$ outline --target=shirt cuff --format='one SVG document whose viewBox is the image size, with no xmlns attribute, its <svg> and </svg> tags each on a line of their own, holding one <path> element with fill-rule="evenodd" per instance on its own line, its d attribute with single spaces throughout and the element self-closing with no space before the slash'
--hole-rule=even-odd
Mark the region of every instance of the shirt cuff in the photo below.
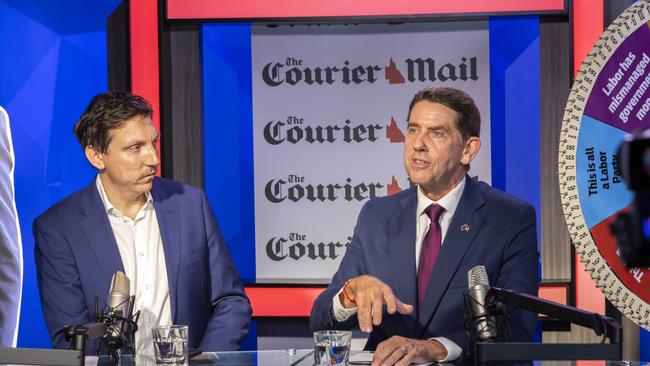
<svg viewBox="0 0 650 366">
<path fill-rule="evenodd" d="M 447 357 L 441 360 L 436 362 L 442 362 L 453 361 L 460 357 L 462 353 L 462 350 L 457 344 L 445 337 L 434 337 L 429 340 L 434 340 L 439 342 L 447 351 Z"/>
<path fill-rule="evenodd" d="M 333 297 L 333 313 L 334 317 L 337 322 L 343 322 L 349 319 L 349 318 L 357 313 L 357 307 L 347 309 L 341 304 L 339 296 L 342 292 L 343 288 Z"/>
</svg>

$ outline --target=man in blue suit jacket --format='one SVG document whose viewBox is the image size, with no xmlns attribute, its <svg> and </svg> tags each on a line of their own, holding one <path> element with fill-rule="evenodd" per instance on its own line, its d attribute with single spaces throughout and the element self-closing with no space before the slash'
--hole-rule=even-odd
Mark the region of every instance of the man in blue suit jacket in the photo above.
<svg viewBox="0 0 650 366">
<path fill-rule="evenodd" d="M 97 178 L 86 188 L 64 199 L 36 219 L 33 226 L 36 243 L 35 255 L 43 312 L 54 347 L 63 348 L 68 346 L 61 332 L 64 326 L 96 321 L 95 295 L 104 302 L 109 292 L 112 275 L 117 271 L 124 271 L 130 279 L 130 295 L 136 295 L 134 309 L 141 312 L 135 339 L 137 353 L 152 353 L 151 328 L 156 325 L 173 324 L 189 325 L 189 346 L 209 351 L 237 350 L 240 342 L 247 332 L 251 314 L 249 302 L 203 191 L 175 181 L 154 177 L 159 163 L 157 152 L 158 133 L 151 119 L 152 109 L 144 99 L 127 93 L 106 93 L 95 96 L 75 127 L 75 132 L 90 163 L 99 170 Z"/>
<path fill-rule="evenodd" d="M 311 315 L 311 329 L 350 329 L 358 325 L 362 331 L 370 333 L 366 349 L 375 350 L 373 365 L 395 364 L 406 365 L 412 362 L 445 361 L 457 359 L 467 352 L 469 344 L 468 333 L 464 330 L 463 293 L 468 287 L 467 271 L 478 265 L 485 265 L 491 285 L 536 295 L 539 283 L 535 212 L 530 204 L 469 178 L 466 173 L 480 146 L 480 114 L 471 97 L 460 90 L 449 88 L 424 89 L 416 94 L 409 107 L 408 130 L 405 140 L 404 163 L 410 179 L 416 186 L 391 196 L 371 200 L 361 210 L 352 240 L 330 285 L 315 301 Z M 531 341 L 536 322 L 536 314 L 516 309 L 510 314 L 511 340 Z M 441 206 L 440 215 L 433 218 L 427 216 L 429 206 Z M 438 237 L 437 244 L 425 244 L 430 234 Z M 427 252 L 436 247 L 433 257 Z"/>
</svg>

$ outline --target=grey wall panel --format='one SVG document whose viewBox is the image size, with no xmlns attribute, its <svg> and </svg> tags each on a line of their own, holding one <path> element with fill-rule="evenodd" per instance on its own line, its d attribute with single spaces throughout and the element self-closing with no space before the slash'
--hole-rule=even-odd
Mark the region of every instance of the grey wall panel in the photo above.
<svg viewBox="0 0 650 366">
<path fill-rule="evenodd" d="M 107 50 L 108 88 L 110 91 L 123 91 L 130 90 L 130 51 L 129 42 L 130 38 L 128 20 L 128 14 L 125 3 L 121 3 L 106 20 Z"/>
<path fill-rule="evenodd" d="M 163 168 L 163 175 L 202 188 L 204 184 L 203 163 L 203 120 L 202 97 L 202 76 L 200 36 L 200 25 L 196 24 L 163 25 L 161 36 L 161 126 Z"/>
<path fill-rule="evenodd" d="M 606 28 L 613 21 L 626 9 L 633 4 L 633 0 L 604 0 L 604 27 Z"/>
<path fill-rule="evenodd" d="M 546 280 L 570 281 L 572 276 L 571 253 L 571 245 L 563 214 L 560 198 L 557 175 L 558 144 L 564 108 L 569 93 L 571 80 L 571 34 L 569 22 L 567 17 L 544 17 L 540 23 L 540 54 L 541 136 L 541 204 L 542 278 Z"/>
</svg>

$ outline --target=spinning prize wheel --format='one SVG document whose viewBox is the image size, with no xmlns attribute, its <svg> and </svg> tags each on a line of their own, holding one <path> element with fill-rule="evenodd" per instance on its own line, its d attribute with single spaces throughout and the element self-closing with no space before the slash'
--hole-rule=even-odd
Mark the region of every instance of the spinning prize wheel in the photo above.
<svg viewBox="0 0 650 366">
<path fill-rule="evenodd" d="M 622 178 L 616 157 L 618 146 L 626 134 L 641 129 L 650 127 L 650 1 L 638 1 L 618 17 L 604 32 L 584 61 L 573 85 L 566 108 L 563 121 L 559 147 L 559 183 L 564 213 L 572 240 L 580 259 L 595 282 L 605 295 L 622 313 L 630 318 L 640 326 L 650 330 L 650 272 L 648 268 L 626 269 L 619 259 L 615 237 L 610 230 L 610 224 L 615 221 L 617 215 L 629 209 L 634 195 L 628 191 Z"/>
</svg>

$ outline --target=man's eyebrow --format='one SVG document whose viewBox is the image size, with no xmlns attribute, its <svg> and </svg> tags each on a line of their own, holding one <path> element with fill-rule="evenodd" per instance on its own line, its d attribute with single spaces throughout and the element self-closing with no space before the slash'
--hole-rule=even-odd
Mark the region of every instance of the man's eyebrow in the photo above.
<svg viewBox="0 0 650 366">
<path fill-rule="evenodd" d="M 141 145 L 147 144 L 152 142 L 152 141 L 156 141 L 159 137 L 157 134 L 150 142 L 150 140 L 137 139 L 127 140 L 127 142 L 125 144 L 126 146 Z"/>
<path fill-rule="evenodd" d="M 150 142 L 149 140 L 139 139 L 134 139 L 130 140 L 127 140 L 127 145 L 141 144 L 145 144 Z M 158 140 L 160 137 L 160 133 L 158 132 L 153 136 L 152 141 Z"/>
<path fill-rule="evenodd" d="M 146 143 L 146 141 L 139 139 L 134 139 L 130 140 L 127 140 L 125 144 L 126 146 L 141 145 Z"/>
<path fill-rule="evenodd" d="M 433 126 L 427 127 L 427 130 L 440 130 L 447 131 L 448 129 L 447 127 L 440 125 L 437 125 Z"/>
</svg>

